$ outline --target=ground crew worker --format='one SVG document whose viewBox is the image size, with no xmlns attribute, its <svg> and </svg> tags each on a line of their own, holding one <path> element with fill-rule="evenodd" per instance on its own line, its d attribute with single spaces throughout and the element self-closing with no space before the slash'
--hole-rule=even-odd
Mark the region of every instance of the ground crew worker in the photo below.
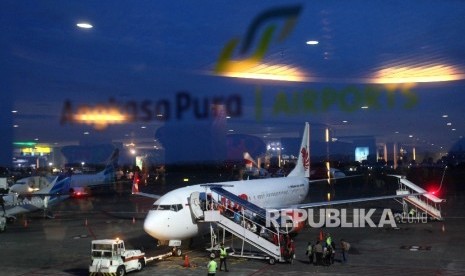
<svg viewBox="0 0 465 276">
<path fill-rule="evenodd" d="M 343 239 L 340 240 L 341 244 L 342 261 L 344 263 L 346 263 L 348 258 L 347 255 L 350 248 L 350 244 Z"/>
<path fill-rule="evenodd" d="M 225 270 L 226 272 L 230 271 L 227 269 L 227 261 L 226 263 L 227 256 L 227 252 L 224 246 L 224 243 L 221 243 L 220 254 L 220 271 L 222 271 L 222 265 L 224 264 Z"/>
<path fill-rule="evenodd" d="M 314 245 L 310 242 L 308 242 L 307 250 L 306 251 L 306 255 L 308 256 L 309 260 L 309 264 L 313 264 L 314 260 L 313 262 L 314 257 L 313 246 Z"/>
<path fill-rule="evenodd" d="M 316 244 L 313 249 L 315 253 L 316 259 L 315 265 L 322 265 L 323 253 L 323 248 L 319 240 L 317 240 Z"/>
<path fill-rule="evenodd" d="M 290 262 L 292 264 L 293 262 L 295 250 L 295 246 L 293 240 L 289 238 L 288 240 L 286 237 L 287 241 L 287 242 L 284 248 L 284 244 L 281 248 L 281 254 L 285 257 L 286 261 Z"/>
<path fill-rule="evenodd" d="M 214 276 L 216 275 L 217 265 L 216 261 L 214 259 L 215 257 L 213 253 L 210 257 L 210 261 L 207 266 L 208 272 L 208 276 Z"/>
</svg>

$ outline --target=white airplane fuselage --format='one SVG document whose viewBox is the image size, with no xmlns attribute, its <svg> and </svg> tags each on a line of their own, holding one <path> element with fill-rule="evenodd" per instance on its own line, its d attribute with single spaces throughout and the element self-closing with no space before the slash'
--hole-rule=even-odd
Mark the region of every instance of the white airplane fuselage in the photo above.
<svg viewBox="0 0 465 276">
<path fill-rule="evenodd" d="M 218 196 L 207 187 L 209 186 L 193 185 L 171 191 L 159 198 L 154 204 L 152 209 L 148 213 L 144 223 L 144 230 L 151 236 L 160 241 L 177 240 L 182 240 L 192 238 L 203 232 L 203 228 L 208 224 L 197 223 L 191 212 L 189 201 L 190 195 L 194 192 L 212 194 L 212 198 L 216 200 Z M 284 177 L 280 178 L 275 178 L 248 180 L 217 183 L 209 183 L 212 184 L 223 185 L 224 189 L 242 198 L 246 197 L 246 200 L 262 208 L 276 208 L 301 203 L 307 195 L 309 188 L 308 178 L 304 177 Z M 181 210 L 175 206 L 182 206 Z M 173 205 L 174 209 L 169 207 Z"/>
</svg>

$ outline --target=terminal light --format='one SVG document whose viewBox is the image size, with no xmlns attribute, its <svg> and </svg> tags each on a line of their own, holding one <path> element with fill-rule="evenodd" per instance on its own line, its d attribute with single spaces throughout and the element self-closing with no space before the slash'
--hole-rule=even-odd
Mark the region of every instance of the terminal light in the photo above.
<svg viewBox="0 0 465 276">
<path fill-rule="evenodd" d="M 310 40 L 306 42 L 306 44 L 311 45 L 317 45 L 320 43 L 318 41 L 314 40 Z"/>
<path fill-rule="evenodd" d="M 85 22 L 80 22 L 82 23 L 77 23 L 76 26 L 80 28 L 86 29 L 90 29 L 93 28 L 93 25 L 90 24 Z"/>
</svg>

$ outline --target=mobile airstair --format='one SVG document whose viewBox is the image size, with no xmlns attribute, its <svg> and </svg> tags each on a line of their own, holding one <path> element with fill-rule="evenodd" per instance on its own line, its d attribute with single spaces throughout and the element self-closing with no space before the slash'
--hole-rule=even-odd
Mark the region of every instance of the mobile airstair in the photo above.
<svg viewBox="0 0 465 276">
<path fill-rule="evenodd" d="M 271 264 L 278 262 L 284 262 L 288 260 L 285 253 L 286 242 L 283 237 L 287 237 L 286 233 L 279 228 L 274 226 L 266 227 L 266 210 L 257 206 L 250 202 L 227 191 L 221 187 L 210 187 L 211 197 L 207 198 L 204 202 L 201 195 L 199 202 L 205 203 L 205 207 L 198 211 L 193 210 L 193 214 L 197 217 L 199 223 L 214 223 L 223 230 L 223 242 L 226 232 L 232 233 L 233 237 L 238 237 L 241 241 L 241 246 L 238 252 L 235 247 L 233 252 L 229 254 L 231 256 L 258 259 L 265 259 Z M 211 228 L 212 242 L 210 250 L 215 251 L 219 250 L 219 246 L 212 226 Z M 194 192 L 191 196 L 191 207 L 196 205 L 194 202 L 198 195 Z M 255 250 L 251 251 L 246 249 L 247 245 Z"/>
<path fill-rule="evenodd" d="M 396 191 L 397 195 L 407 195 L 400 200 L 402 201 L 398 201 L 402 204 L 404 214 L 408 214 L 412 215 L 412 209 L 416 215 L 420 213 L 426 214 L 429 218 L 437 220 L 443 220 L 441 213 L 441 203 L 446 201 L 437 197 L 433 194 L 428 192 L 405 178 L 405 176 L 395 175 L 390 175 L 397 178 L 399 186 L 398 190 Z M 412 194 L 411 196 L 407 196 L 410 194 Z"/>
</svg>

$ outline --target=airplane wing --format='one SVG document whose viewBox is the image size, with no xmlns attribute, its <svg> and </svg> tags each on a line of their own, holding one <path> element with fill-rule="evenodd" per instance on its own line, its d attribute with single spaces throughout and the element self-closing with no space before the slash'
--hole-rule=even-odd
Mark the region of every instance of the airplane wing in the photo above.
<svg viewBox="0 0 465 276">
<path fill-rule="evenodd" d="M 132 192 L 133 195 L 138 195 L 151 198 L 155 199 L 159 199 L 162 195 L 151 194 L 147 193 L 139 192 Z"/>
<path fill-rule="evenodd" d="M 372 201 L 391 199 L 397 198 L 401 198 L 409 196 L 416 196 L 425 194 L 423 193 L 412 193 L 414 194 L 393 195 L 370 197 L 351 199 L 342 200 L 328 201 L 310 203 L 306 203 L 289 206 L 288 205 L 287 209 L 293 209 L 291 208 L 300 209 L 319 207 L 333 205 L 337 205 L 353 203 Z"/>
<path fill-rule="evenodd" d="M 309 183 L 313 183 L 326 181 L 326 183 L 329 179 L 332 183 L 334 181 L 341 180 L 349 178 L 351 178 L 363 176 L 362 174 L 357 174 L 359 175 L 352 175 L 340 177 L 335 177 L 337 178 L 332 177 L 328 179 L 329 178 L 313 179 L 309 180 Z"/>
<path fill-rule="evenodd" d="M 141 192 L 139 190 L 139 184 L 138 186 L 139 179 L 137 171 L 136 174 L 135 173 L 134 178 L 132 186 L 132 194 L 134 195 L 138 195 L 147 197 L 155 199 L 158 199 L 162 196 L 160 195 L 152 194 Z"/>
</svg>

